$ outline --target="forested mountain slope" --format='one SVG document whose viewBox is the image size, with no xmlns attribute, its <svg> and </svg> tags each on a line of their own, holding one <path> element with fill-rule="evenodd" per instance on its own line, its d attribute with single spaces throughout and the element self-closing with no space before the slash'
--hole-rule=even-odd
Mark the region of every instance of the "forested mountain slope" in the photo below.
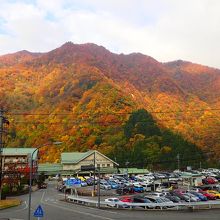
<svg viewBox="0 0 220 220">
<path fill-rule="evenodd" d="M 182 135 L 187 140 L 195 144 L 205 152 L 214 152 L 217 158 L 220 154 L 220 70 L 215 69 L 183 61 L 176 61 L 168 63 L 161 63 L 151 57 L 138 53 L 128 55 L 111 53 L 103 47 L 92 44 L 85 44 L 79 45 L 69 42 L 60 47 L 47 53 L 32 53 L 23 51 L 8 55 L 0 56 L 0 104 L 8 110 L 8 116 L 10 120 L 10 134 L 8 138 L 8 146 L 35 146 L 46 143 L 50 140 L 58 140 L 63 141 L 62 147 L 58 148 L 45 146 L 45 150 L 49 153 L 42 156 L 42 160 L 57 161 L 61 151 L 71 151 L 93 149 L 97 149 L 104 153 L 111 155 L 117 147 L 118 142 L 124 140 L 127 145 L 124 132 L 124 126 L 133 112 L 139 109 L 146 109 L 153 117 L 160 129 L 170 129 L 174 132 Z"/>
</svg>

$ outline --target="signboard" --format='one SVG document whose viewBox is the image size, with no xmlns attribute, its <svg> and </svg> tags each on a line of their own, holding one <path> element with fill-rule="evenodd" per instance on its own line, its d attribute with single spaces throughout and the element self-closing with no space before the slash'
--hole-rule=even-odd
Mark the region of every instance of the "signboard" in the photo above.
<svg viewBox="0 0 220 220">
<path fill-rule="evenodd" d="M 41 206 L 39 205 L 35 211 L 33 215 L 34 217 L 38 217 L 39 218 L 44 216 L 44 212 Z"/>
<path fill-rule="evenodd" d="M 94 171 L 95 168 L 94 165 L 83 165 L 85 166 L 81 166 L 81 171 Z"/>
</svg>

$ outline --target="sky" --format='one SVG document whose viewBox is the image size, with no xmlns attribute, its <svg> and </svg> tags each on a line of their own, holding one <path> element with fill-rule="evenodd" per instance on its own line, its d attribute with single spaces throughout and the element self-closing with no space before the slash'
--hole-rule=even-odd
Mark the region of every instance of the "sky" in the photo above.
<svg viewBox="0 0 220 220">
<path fill-rule="evenodd" d="M 15 52 L 23 49 L 33 52 L 46 52 L 56 48 L 68 41 L 75 43 L 93 43 L 103 46 L 112 52 L 128 54 L 134 52 L 139 52 L 153 57 L 159 61 L 164 62 L 180 59 L 218 68 L 220 69 L 220 1 L 218 0 L 0 0 L 0 55 Z"/>
</svg>

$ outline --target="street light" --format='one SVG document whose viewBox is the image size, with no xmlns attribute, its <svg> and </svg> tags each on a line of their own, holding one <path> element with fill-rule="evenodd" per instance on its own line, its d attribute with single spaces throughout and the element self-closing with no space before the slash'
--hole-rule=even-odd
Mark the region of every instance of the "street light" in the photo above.
<svg viewBox="0 0 220 220">
<path fill-rule="evenodd" d="M 29 196 L 28 211 L 28 220 L 30 220 L 31 212 L 31 198 L 32 186 L 32 182 L 33 174 L 32 176 L 33 168 L 33 159 L 34 153 L 42 147 L 51 143 L 47 143 L 45 144 L 41 144 L 43 145 L 39 146 L 31 153 L 30 158 L 30 165 L 29 180 Z M 51 142 L 53 143 L 51 144 L 58 145 L 62 144 L 62 142 L 58 142 L 59 141 L 55 142 Z"/>
</svg>

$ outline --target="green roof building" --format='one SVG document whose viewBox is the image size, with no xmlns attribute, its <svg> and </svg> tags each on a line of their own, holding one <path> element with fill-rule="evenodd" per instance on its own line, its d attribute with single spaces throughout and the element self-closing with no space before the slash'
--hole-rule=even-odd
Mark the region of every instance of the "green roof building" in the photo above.
<svg viewBox="0 0 220 220">
<path fill-rule="evenodd" d="M 63 171 L 76 171 L 81 169 L 81 166 L 95 165 L 95 167 L 100 167 L 101 169 L 106 168 L 113 168 L 119 165 L 120 164 L 118 164 L 106 156 L 95 150 L 91 150 L 93 151 L 83 152 L 74 152 L 62 153 L 61 156 L 61 163 L 63 166 Z"/>
</svg>

